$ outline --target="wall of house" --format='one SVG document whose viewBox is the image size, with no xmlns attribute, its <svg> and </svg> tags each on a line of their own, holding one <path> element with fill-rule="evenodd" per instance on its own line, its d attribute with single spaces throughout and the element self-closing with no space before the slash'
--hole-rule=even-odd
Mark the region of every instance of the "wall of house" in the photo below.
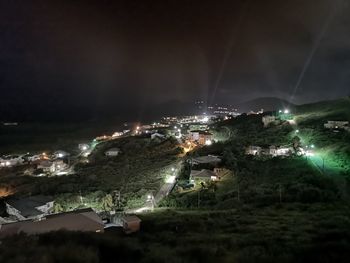
<svg viewBox="0 0 350 263">
<path fill-rule="evenodd" d="M 26 219 L 25 217 L 21 215 L 20 211 L 16 209 L 10 205 L 6 203 L 6 210 L 9 215 L 12 215 L 16 217 L 20 220 L 24 220 Z"/>
<path fill-rule="evenodd" d="M 46 214 L 50 213 L 52 210 L 54 205 L 54 201 L 50 202 L 49 202 L 46 204 L 45 205 L 36 207 L 36 209 Z"/>
</svg>

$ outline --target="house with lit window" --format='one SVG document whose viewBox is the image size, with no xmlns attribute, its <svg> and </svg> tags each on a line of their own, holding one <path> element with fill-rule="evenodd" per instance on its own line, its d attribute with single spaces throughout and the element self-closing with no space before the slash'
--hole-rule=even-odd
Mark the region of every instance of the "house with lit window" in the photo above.
<svg viewBox="0 0 350 263">
<path fill-rule="evenodd" d="M 246 150 L 246 154 L 249 155 L 260 155 L 262 151 L 262 147 L 258 146 L 249 146 Z"/>
<path fill-rule="evenodd" d="M 349 126 L 349 121 L 328 121 L 328 122 L 324 124 L 324 128 L 329 129 L 343 129 L 348 130 Z"/>
<path fill-rule="evenodd" d="M 200 145 L 206 145 L 210 144 L 213 140 L 213 134 L 207 131 L 199 130 L 189 131 L 189 140 L 197 143 Z"/>
</svg>

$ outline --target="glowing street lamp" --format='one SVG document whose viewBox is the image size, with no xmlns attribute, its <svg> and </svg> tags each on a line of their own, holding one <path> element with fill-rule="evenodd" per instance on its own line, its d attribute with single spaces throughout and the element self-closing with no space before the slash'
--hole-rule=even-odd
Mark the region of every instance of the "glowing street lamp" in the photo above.
<svg viewBox="0 0 350 263">
<path fill-rule="evenodd" d="M 298 128 L 296 131 L 295 129 L 295 133 L 299 133 L 299 132 Z"/>
<path fill-rule="evenodd" d="M 284 114 L 288 114 L 289 112 L 288 108 L 287 110 L 286 108 L 284 111 Z"/>
<path fill-rule="evenodd" d="M 205 146 L 206 145 L 208 146 L 212 144 L 212 141 L 210 140 L 206 140 L 205 142 Z"/>
</svg>

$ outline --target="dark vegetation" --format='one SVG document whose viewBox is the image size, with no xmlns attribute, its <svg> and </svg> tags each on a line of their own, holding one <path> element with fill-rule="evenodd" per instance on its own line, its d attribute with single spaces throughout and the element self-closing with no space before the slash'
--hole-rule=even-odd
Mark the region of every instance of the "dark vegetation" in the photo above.
<svg viewBox="0 0 350 263">
<path fill-rule="evenodd" d="M 235 209 L 214 211 L 206 210 L 199 211 L 169 210 L 141 216 L 142 222 L 142 231 L 136 235 L 126 236 L 116 236 L 111 234 L 58 232 L 28 237 L 20 235 L 2 241 L 0 248 L 0 262 L 21 262 L 147 262 L 288 262 L 347 262 L 350 255 L 350 210 L 347 204 L 289 204 L 284 206 L 276 205 L 262 208 L 243 205 L 238 205 Z"/>
<path fill-rule="evenodd" d="M 73 175 L 52 177 L 35 177 L 23 176 L 23 170 L 18 171 L 14 170 L 11 172 L 12 176 L 0 177 L 0 185 L 16 189 L 17 195 L 34 195 L 39 194 L 55 196 L 57 198 L 56 203 L 60 205 L 60 210 L 68 210 L 80 207 L 82 202 L 79 198 L 82 195 L 87 206 L 91 206 L 100 210 L 100 198 L 115 191 L 120 191 L 121 197 L 120 207 L 128 208 L 138 206 L 145 200 L 145 196 L 151 192 L 156 192 L 164 181 L 167 166 L 175 162 L 180 151 L 175 140 L 170 139 L 162 142 L 152 141 L 148 138 L 130 137 L 119 139 L 98 145 L 88 164 L 78 164 L 75 169 L 77 173 Z M 119 156 L 113 157 L 107 157 L 103 154 L 108 148 L 116 147 L 120 148 L 122 152 Z"/>
</svg>

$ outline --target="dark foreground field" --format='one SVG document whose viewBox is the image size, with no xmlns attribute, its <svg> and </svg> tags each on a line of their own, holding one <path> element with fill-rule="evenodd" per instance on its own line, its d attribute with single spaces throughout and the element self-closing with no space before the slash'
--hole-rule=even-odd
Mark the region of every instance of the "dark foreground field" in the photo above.
<svg viewBox="0 0 350 263">
<path fill-rule="evenodd" d="M 350 206 L 343 204 L 315 204 L 311 205 L 298 204 L 281 205 L 259 208 L 245 205 L 233 210 L 217 211 L 199 210 L 160 210 L 151 214 L 141 216 L 143 221 L 141 233 L 131 236 L 116 235 L 111 233 L 97 234 L 61 232 L 29 237 L 23 236 L 17 236 L 3 241 L 0 247 L 0 262 L 7 262 L 179 262 L 349 262 L 350 254 Z"/>
</svg>

